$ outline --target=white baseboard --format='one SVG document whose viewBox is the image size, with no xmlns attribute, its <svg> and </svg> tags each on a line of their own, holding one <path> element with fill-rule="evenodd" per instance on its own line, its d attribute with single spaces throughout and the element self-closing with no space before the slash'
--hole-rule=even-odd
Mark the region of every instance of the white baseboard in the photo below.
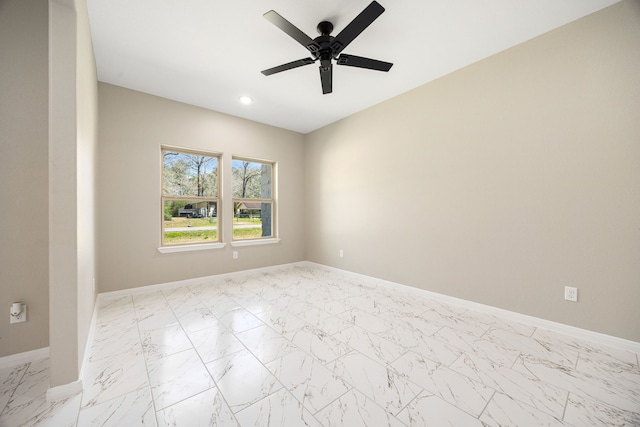
<svg viewBox="0 0 640 427">
<path fill-rule="evenodd" d="M 309 263 L 306 261 L 297 262 L 258 268 L 214 275 L 163 283 L 121 290 L 102 293 L 98 294 L 98 301 L 107 297 L 113 297 L 129 295 L 134 295 L 148 292 L 163 289 L 201 283 L 204 281 L 236 277 L 249 274 L 275 271 L 289 266 L 302 265 L 316 265 L 321 266 L 318 264 Z"/>
<path fill-rule="evenodd" d="M 84 352 L 83 359 L 80 369 L 80 380 L 84 379 L 85 370 L 89 362 L 90 352 L 93 342 L 95 334 L 95 329 L 97 321 L 97 297 L 94 306 L 90 325 Z"/>
<path fill-rule="evenodd" d="M 70 397 L 77 395 L 83 391 L 83 385 L 82 380 L 78 380 L 73 382 L 55 387 L 51 387 L 47 390 L 46 395 L 46 399 L 48 402 L 61 400 Z"/>
<path fill-rule="evenodd" d="M 302 261 L 293 263 L 240 271 L 159 284 L 124 290 L 98 294 L 98 302 L 101 298 L 124 295 L 130 295 L 162 289 L 199 283 L 209 280 L 234 277 L 249 274 L 274 271 L 289 266 L 311 266 L 337 272 L 354 277 L 364 279 L 370 282 L 381 286 L 394 288 L 435 299 L 444 303 L 474 310 L 524 324 L 598 344 L 633 352 L 640 353 L 640 343 L 560 323 L 523 314 L 442 294 L 372 277 L 309 261 Z"/>
<path fill-rule="evenodd" d="M 379 285 L 411 292 L 417 295 L 426 296 L 450 305 L 459 306 L 524 324 L 558 333 L 582 340 L 623 350 L 640 353 L 640 343 L 633 341 L 564 324 L 519 313 L 446 295 L 372 277 L 316 263 L 306 261 L 300 264 L 318 267 L 359 278 L 365 279 Z"/>
<path fill-rule="evenodd" d="M 0 359 L 0 368 L 13 367 L 25 363 L 29 363 L 37 360 L 41 360 L 49 357 L 49 347 L 42 348 L 25 352 L 2 357 Z"/>
</svg>

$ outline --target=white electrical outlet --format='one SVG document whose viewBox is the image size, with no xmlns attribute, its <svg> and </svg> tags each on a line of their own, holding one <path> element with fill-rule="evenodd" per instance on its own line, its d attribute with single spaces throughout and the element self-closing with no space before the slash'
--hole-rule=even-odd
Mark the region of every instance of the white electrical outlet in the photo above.
<svg viewBox="0 0 640 427">
<path fill-rule="evenodd" d="M 342 249 L 340 249 L 339 254 L 340 257 L 343 257 L 344 255 L 344 253 Z"/>
<path fill-rule="evenodd" d="M 10 324 L 26 322 L 27 314 L 27 304 L 20 304 L 17 307 L 15 302 L 10 309 Z"/>
<path fill-rule="evenodd" d="M 232 252 L 233 259 L 238 259 L 238 251 L 233 251 L 233 254 Z"/>
<path fill-rule="evenodd" d="M 565 300 L 575 302 L 577 302 L 578 298 L 578 288 L 574 287 L 565 286 L 565 292 L 564 296 Z"/>
</svg>

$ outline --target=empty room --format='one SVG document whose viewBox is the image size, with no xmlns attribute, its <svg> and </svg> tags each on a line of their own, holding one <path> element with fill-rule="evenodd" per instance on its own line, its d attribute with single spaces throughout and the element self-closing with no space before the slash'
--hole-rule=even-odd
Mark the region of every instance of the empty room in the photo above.
<svg viewBox="0 0 640 427">
<path fill-rule="evenodd" d="M 459 0 L 214 2 L 210 0 L 0 0 L 0 356 L 0 427 L 35 426 L 640 426 L 640 0 Z"/>
</svg>

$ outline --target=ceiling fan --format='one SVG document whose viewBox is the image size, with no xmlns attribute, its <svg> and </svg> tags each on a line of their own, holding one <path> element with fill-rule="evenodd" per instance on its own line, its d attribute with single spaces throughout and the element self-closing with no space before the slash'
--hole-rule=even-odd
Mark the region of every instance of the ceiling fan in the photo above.
<svg viewBox="0 0 640 427">
<path fill-rule="evenodd" d="M 330 35 L 333 29 L 333 23 L 326 21 L 320 22 L 317 27 L 320 36 L 312 39 L 276 12 L 272 10 L 264 14 L 264 17 L 306 48 L 312 56 L 261 71 L 266 76 L 321 61 L 319 68 L 323 94 L 332 93 L 332 60 L 336 60 L 336 64 L 387 72 L 394 64 L 373 59 L 340 53 L 363 31 L 386 10 L 378 2 L 373 1 L 335 37 Z"/>
</svg>

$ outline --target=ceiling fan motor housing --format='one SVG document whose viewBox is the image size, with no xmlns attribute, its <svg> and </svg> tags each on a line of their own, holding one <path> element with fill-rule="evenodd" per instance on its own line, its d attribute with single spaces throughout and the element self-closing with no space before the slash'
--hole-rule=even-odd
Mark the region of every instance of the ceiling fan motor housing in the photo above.
<svg viewBox="0 0 640 427">
<path fill-rule="evenodd" d="M 321 35 L 314 39 L 314 44 L 320 47 L 315 51 L 311 53 L 317 58 L 315 59 L 326 60 L 330 60 L 335 57 L 332 48 L 332 42 L 334 37 L 327 35 Z"/>
</svg>

